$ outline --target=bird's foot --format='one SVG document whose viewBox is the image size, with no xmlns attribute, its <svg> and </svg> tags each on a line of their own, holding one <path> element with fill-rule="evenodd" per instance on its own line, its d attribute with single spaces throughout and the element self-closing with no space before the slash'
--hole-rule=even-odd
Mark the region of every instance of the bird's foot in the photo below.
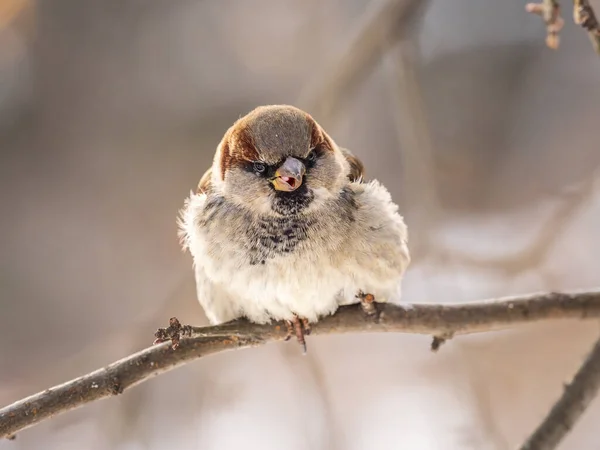
<svg viewBox="0 0 600 450">
<path fill-rule="evenodd" d="M 355 298 L 360 299 L 360 303 L 364 313 L 370 316 L 377 313 L 377 309 L 374 295 L 369 293 L 364 293 L 363 291 L 359 291 Z"/>
<path fill-rule="evenodd" d="M 303 353 L 306 354 L 307 349 L 305 337 L 306 336 L 310 335 L 311 329 L 308 319 L 304 318 L 301 318 L 294 314 L 294 320 L 286 320 L 287 330 L 287 334 L 284 341 L 290 340 L 293 335 L 295 335 L 299 344 L 301 344 L 303 348 Z"/>
<path fill-rule="evenodd" d="M 179 347 L 181 338 L 187 336 L 191 336 L 192 327 L 188 325 L 181 325 L 179 321 L 176 317 L 172 317 L 169 322 L 169 327 L 165 328 L 159 328 L 155 333 L 155 338 L 153 345 L 168 341 L 170 340 L 172 349 L 175 350 Z"/>
</svg>

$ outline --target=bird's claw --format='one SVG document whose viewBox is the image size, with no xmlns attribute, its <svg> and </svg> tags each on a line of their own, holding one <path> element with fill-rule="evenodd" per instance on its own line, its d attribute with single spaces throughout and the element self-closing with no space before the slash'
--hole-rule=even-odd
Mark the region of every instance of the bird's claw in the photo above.
<svg viewBox="0 0 600 450">
<path fill-rule="evenodd" d="M 311 329 L 308 319 L 304 318 L 301 318 L 294 314 L 294 320 L 285 320 L 287 327 L 287 334 L 284 340 L 289 341 L 293 335 L 295 335 L 299 344 L 301 344 L 303 348 L 303 354 L 306 354 L 307 348 L 305 337 L 306 336 L 310 335 Z"/>
<path fill-rule="evenodd" d="M 377 313 L 375 298 L 374 294 L 366 293 L 362 292 L 364 291 L 359 291 L 355 298 L 360 299 L 360 303 L 363 310 L 365 314 L 369 315 L 373 315 Z"/>
<path fill-rule="evenodd" d="M 191 336 L 192 332 L 192 327 L 189 325 L 181 325 L 179 321 L 176 317 L 172 317 L 169 321 L 169 327 L 165 328 L 159 328 L 155 333 L 155 338 L 153 345 L 168 341 L 170 340 L 172 349 L 174 350 L 178 348 L 180 344 L 180 337 Z"/>
</svg>

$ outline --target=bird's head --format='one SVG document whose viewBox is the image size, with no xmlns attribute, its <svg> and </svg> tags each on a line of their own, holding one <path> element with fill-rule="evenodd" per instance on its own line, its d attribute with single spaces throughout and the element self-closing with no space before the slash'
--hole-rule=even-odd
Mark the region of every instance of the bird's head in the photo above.
<svg viewBox="0 0 600 450">
<path fill-rule="evenodd" d="M 337 195 L 349 180 L 351 165 L 340 149 L 310 115 L 294 107 L 285 105 L 258 107 L 234 123 L 225 134 L 217 149 L 212 169 L 212 186 L 222 195 L 237 204 L 243 205 L 263 214 L 287 215 L 300 213 L 310 208 L 315 208 Z"/>
</svg>

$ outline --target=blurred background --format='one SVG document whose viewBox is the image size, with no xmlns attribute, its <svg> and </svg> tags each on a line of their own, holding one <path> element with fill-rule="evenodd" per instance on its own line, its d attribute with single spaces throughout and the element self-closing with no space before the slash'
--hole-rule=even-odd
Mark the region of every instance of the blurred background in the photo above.
<svg viewBox="0 0 600 450">
<path fill-rule="evenodd" d="M 521 2 L 450 0 L 258 0 L 250 1 L 184 0 L 0 0 L 0 406 L 98 368 L 151 344 L 154 330 L 176 315 L 185 323 L 207 324 L 196 298 L 190 256 L 179 251 L 175 219 L 179 209 L 210 163 L 218 140 L 233 121 L 260 104 L 290 103 L 308 110 L 341 145 L 350 148 L 366 163 L 369 178 L 378 178 L 390 189 L 409 225 L 413 263 L 405 279 L 403 299 L 410 302 L 456 302 L 538 291 L 600 286 L 600 198 L 594 184 L 600 160 L 600 62 L 585 34 L 572 23 L 569 4 L 563 5 L 566 22 L 559 51 L 546 49 L 543 20 L 526 13 Z M 515 448 L 539 423 L 598 335 L 598 323 L 564 321 L 454 339 L 433 355 L 428 337 L 396 334 L 310 337 L 308 355 L 303 358 L 295 345 L 278 344 L 205 358 L 127 391 L 124 395 L 56 417 L 0 443 L 0 450 L 53 449 L 131 450 L 186 449 L 324 449 L 499 450 Z M 584 450 L 600 448 L 598 399 L 559 448 Z M 591 1 L 600 12 L 600 0 Z"/>
</svg>

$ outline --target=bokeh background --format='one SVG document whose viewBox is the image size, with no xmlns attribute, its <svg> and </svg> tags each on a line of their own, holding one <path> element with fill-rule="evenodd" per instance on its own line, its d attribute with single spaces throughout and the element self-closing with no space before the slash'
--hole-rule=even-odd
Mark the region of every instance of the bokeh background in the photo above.
<svg viewBox="0 0 600 450">
<path fill-rule="evenodd" d="M 184 200 L 209 165 L 218 140 L 233 121 L 259 104 L 292 103 L 309 111 L 341 145 L 351 148 L 366 163 L 368 174 L 388 186 L 409 224 L 413 263 L 403 285 L 406 302 L 456 302 L 553 289 L 591 288 L 600 285 L 600 201 L 594 180 L 600 163 L 600 62 L 585 34 L 572 23 L 568 4 L 564 5 L 566 24 L 558 52 L 545 48 L 543 21 L 524 12 L 524 3 L 493 0 L 303 0 L 218 1 L 214 0 L 0 0 L 0 406 L 116 360 L 151 344 L 153 331 L 174 315 L 189 323 L 207 323 L 196 298 L 190 259 L 178 246 L 175 217 Z M 205 358 L 131 389 L 121 396 L 56 417 L 19 434 L 17 440 L 0 442 L 0 450 L 49 449 L 135 450 L 182 449 L 324 449 L 499 450 L 515 448 L 539 423 L 598 335 L 598 323 L 564 321 L 454 339 L 433 355 L 427 337 L 400 334 L 311 337 L 309 355 L 303 358 L 295 345 L 278 344 Z M 600 448 L 598 399 L 559 448 L 584 450 Z"/>
</svg>

